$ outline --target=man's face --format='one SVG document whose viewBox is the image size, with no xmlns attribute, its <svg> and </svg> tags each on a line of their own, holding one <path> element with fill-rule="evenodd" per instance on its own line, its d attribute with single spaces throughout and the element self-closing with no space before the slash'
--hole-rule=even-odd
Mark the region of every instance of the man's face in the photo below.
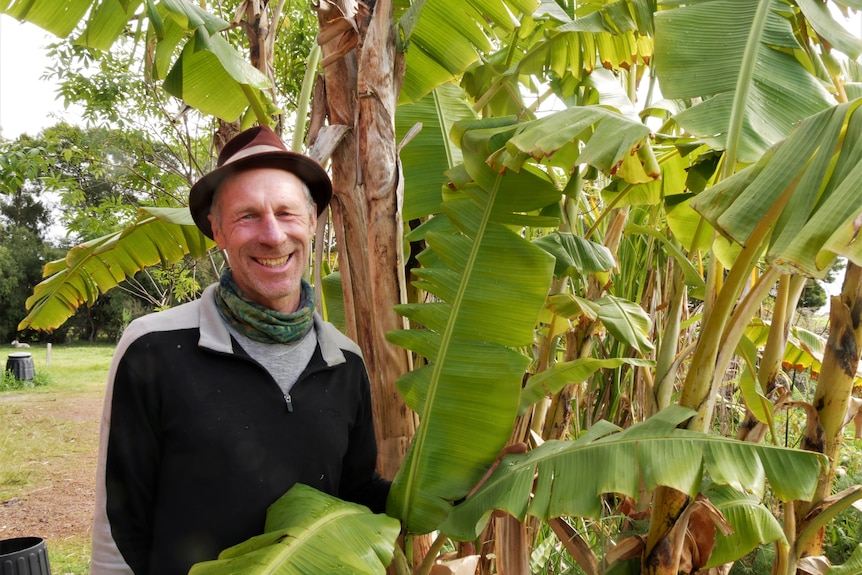
<svg viewBox="0 0 862 575">
<path fill-rule="evenodd" d="M 236 284 L 249 299 L 263 306 L 284 313 L 296 312 L 301 298 L 300 281 L 308 259 L 309 246 L 316 224 L 314 209 L 310 207 L 302 181 L 291 173 L 280 169 L 260 168 L 240 172 L 225 179 L 216 192 L 209 217 L 213 230 L 213 237 L 219 248 L 227 253 Z"/>
</svg>

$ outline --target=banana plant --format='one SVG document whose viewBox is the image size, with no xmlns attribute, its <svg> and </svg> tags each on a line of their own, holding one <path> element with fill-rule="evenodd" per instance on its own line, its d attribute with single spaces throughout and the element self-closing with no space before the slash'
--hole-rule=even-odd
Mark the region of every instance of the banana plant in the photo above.
<svg viewBox="0 0 862 575">
<path fill-rule="evenodd" d="M 350 575 L 382 575 L 393 558 L 393 552 L 400 529 L 398 521 L 383 514 L 374 514 L 361 505 L 348 503 L 301 484 L 297 484 L 271 505 L 267 512 L 264 533 L 221 552 L 218 559 L 195 564 L 190 571 L 190 575 L 227 575 L 237 573 L 252 575 L 277 573 L 281 575 L 296 575 L 316 573 L 326 573 Z M 332 541 L 339 542 L 339 553 L 333 553 Z"/>
<path fill-rule="evenodd" d="M 188 211 L 169 208 L 140 208 L 137 223 L 113 234 L 86 242 L 71 249 L 63 259 L 47 263 L 43 273 L 45 279 L 35 287 L 33 293 L 26 302 L 29 311 L 18 328 L 33 327 L 49 330 L 62 325 L 82 304 L 93 305 L 100 295 L 146 267 L 159 264 L 168 265 L 179 262 L 187 255 L 197 258 L 203 258 L 214 244 L 197 229 Z"/>
<path fill-rule="evenodd" d="M 713 292 L 708 313 L 683 391 L 681 403 L 700 410 L 692 427 L 703 430 L 711 424 L 714 395 L 728 360 L 751 316 L 751 309 L 783 271 L 799 271 L 821 277 L 837 253 L 847 252 L 847 224 L 840 221 L 859 213 L 858 196 L 832 212 L 850 183 L 848 171 L 856 164 L 855 157 L 842 155 L 847 131 L 851 151 L 856 135 L 854 113 L 857 103 L 832 106 L 822 88 L 824 78 L 798 67 L 807 60 L 811 71 L 824 72 L 823 63 L 796 38 L 806 33 L 793 27 L 804 20 L 788 21 L 779 12 L 775 3 L 765 1 L 748 7 L 752 17 L 745 24 L 747 41 L 736 48 L 739 73 L 735 84 L 723 92 L 705 91 L 707 84 L 695 70 L 710 74 L 706 66 L 677 59 L 673 65 L 686 69 L 696 85 L 688 91 L 670 92 L 677 97 L 706 97 L 700 112 L 676 114 L 673 119 L 711 145 L 718 145 L 710 134 L 718 134 L 726 150 L 719 182 L 696 197 L 690 204 L 724 236 L 743 247 L 735 249 L 733 259 L 722 259 L 721 251 L 715 250 L 715 262 L 722 260 L 730 271 L 720 290 Z M 703 37 L 694 44 L 717 42 L 715 32 L 694 23 L 714 11 L 732 10 L 728 3 L 716 1 L 686 7 L 657 15 L 657 31 L 664 25 L 693 25 L 692 32 Z M 799 78 L 794 87 L 795 119 L 790 123 L 777 118 L 771 124 L 782 128 L 768 140 L 760 142 L 747 123 L 780 112 L 771 105 L 781 99 L 779 86 L 770 86 L 771 81 L 786 82 L 791 76 Z M 770 267 L 745 298 L 738 299 L 756 260 L 764 251 Z M 793 553 L 780 555 L 778 570 L 792 569 L 799 549 L 792 540 Z M 668 504 L 656 525 L 679 512 L 680 505 Z M 797 58 L 784 60 L 782 47 L 789 48 L 802 49 Z M 723 98 L 732 113 L 720 114 L 703 105 L 720 106 Z M 754 165 L 735 174 L 738 159 Z M 770 62 L 770 81 L 762 79 L 764 62 Z M 727 123 L 719 131 L 718 124 L 700 121 L 707 117 Z M 657 47 L 657 52 L 674 55 L 672 46 Z M 835 162 L 841 167 L 834 174 L 823 164 Z M 674 71 L 658 67 L 659 77 Z M 818 143 L 820 151 L 809 146 L 808 138 Z M 833 233 L 837 221 L 844 238 Z M 812 115 L 812 111 L 823 104 L 823 112 Z M 792 175 L 785 179 L 780 170 L 787 169 Z M 714 276 L 723 270 L 717 266 L 711 272 Z M 804 237 L 796 240 L 800 228 L 804 230 Z M 812 7 L 800 2 L 803 12 Z M 654 545 L 660 538 L 656 533 L 651 541 Z M 781 115 L 792 108 L 782 107 Z"/>
<path fill-rule="evenodd" d="M 684 494 L 688 505 L 693 505 L 704 486 L 704 476 L 708 474 L 715 486 L 723 486 L 721 493 L 711 495 L 716 505 L 723 510 L 732 530 L 725 529 L 709 565 L 738 559 L 759 544 L 779 540 L 786 542 L 783 531 L 767 508 L 751 502 L 763 499 L 767 481 L 773 494 L 784 502 L 812 498 L 821 468 L 827 464 L 823 455 L 792 449 L 744 442 L 679 428 L 695 411 L 673 405 L 643 422 L 623 430 L 607 422 L 600 422 L 575 441 L 549 441 L 525 454 L 506 455 L 495 470 L 479 489 L 451 512 L 440 529 L 459 541 L 476 539 L 493 510 L 504 511 L 522 520 L 528 515 L 547 521 L 555 518 L 580 516 L 599 519 L 603 512 L 603 496 L 609 494 L 637 499 L 659 486 L 674 489 Z M 716 515 L 715 523 L 723 521 Z"/>
<path fill-rule="evenodd" d="M 513 226 L 553 227 L 557 219 L 541 215 L 541 209 L 560 202 L 561 192 L 546 172 L 536 168 L 532 160 L 587 162 L 609 173 L 615 171 L 635 179 L 646 177 L 652 163 L 638 161 L 637 149 L 644 147 L 645 129 L 641 124 L 597 107 L 563 111 L 551 117 L 525 123 L 507 119 L 455 123 L 453 134 L 465 161 L 448 172 L 451 183 L 440 213 L 407 237 L 424 240 L 428 248 L 418 256 L 423 268 L 414 269 L 419 287 L 433 296 L 433 302 L 402 305 L 396 309 L 422 329 L 389 332 L 388 338 L 424 357 L 426 364 L 398 379 L 399 391 L 421 421 L 404 463 L 395 478 L 387 512 L 402 519 L 409 532 L 428 533 L 445 519 L 452 502 L 466 496 L 508 440 L 519 408 L 521 383 L 531 359 L 515 350 L 531 344 L 535 325 L 547 295 L 556 261 L 548 252 L 509 229 Z M 625 137 L 618 147 L 603 146 L 603 135 L 613 133 Z M 577 257 L 576 249 L 569 251 L 556 242 L 553 251 Z"/>
</svg>

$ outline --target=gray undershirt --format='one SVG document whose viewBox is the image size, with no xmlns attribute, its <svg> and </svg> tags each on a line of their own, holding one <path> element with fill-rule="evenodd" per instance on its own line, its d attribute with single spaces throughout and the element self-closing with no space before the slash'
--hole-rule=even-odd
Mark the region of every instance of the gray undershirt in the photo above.
<svg viewBox="0 0 862 575">
<path fill-rule="evenodd" d="M 316 333 L 313 325 L 307 334 L 297 341 L 285 344 L 277 343 L 266 343 L 255 341 L 239 333 L 228 325 L 228 329 L 248 354 L 265 368 L 276 381 L 284 394 L 288 394 L 309 362 L 315 351 L 317 342 Z"/>
</svg>

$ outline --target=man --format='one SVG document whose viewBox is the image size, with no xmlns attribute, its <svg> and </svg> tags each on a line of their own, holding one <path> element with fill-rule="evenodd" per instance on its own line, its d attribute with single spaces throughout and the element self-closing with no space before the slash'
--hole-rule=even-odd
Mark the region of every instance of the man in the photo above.
<svg viewBox="0 0 862 575">
<path fill-rule="evenodd" d="M 110 371 L 101 432 L 91 574 L 184 575 L 194 563 L 215 558 L 220 551 L 262 532 L 267 507 L 297 482 L 383 512 L 389 485 L 375 472 L 376 450 L 368 377 L 357 346 L 313 312 L 313 290 L 303 279 L 316 220 L 331 198 L 331 183 L 325 171 L 312 159 L 288 151 L 270 128 L 256 127 L 239 134 L 220 152 L 218 166 L 191 188 L 189 204 L 196 225 L 227 254 L 230 268 L 194 302 L 133 321 L 119 342 Z"/>
</svg>

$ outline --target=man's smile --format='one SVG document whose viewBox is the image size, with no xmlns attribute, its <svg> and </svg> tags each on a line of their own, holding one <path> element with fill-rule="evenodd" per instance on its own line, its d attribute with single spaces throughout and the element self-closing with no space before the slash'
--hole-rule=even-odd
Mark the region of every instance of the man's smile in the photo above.
<svg viewBox="0 0 862 575">
<path fill-rule="evenodd" d="M 258 263 L 266 267 L 277 267 L 287 262 L 290 258 L 289 254 L 288 256 L 283 256 L 279 258 L 254 258 Z"/>
</svg>

